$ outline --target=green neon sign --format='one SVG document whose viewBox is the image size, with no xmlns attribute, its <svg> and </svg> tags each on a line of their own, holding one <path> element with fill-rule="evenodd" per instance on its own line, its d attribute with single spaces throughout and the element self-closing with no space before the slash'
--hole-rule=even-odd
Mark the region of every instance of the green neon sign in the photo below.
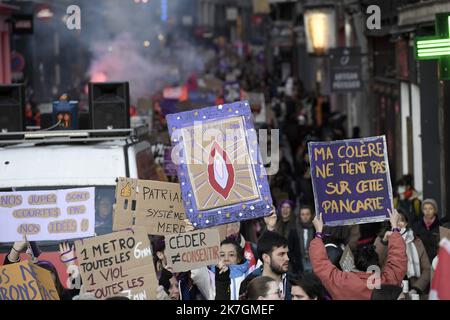
<svg viewBox="0 0 450 320">
<path fill-rule="evenodd" d="M 440 13 L 436 15 L 435 25 L 436 35 L 437 36 L 415 37 L 415 55 L 417 60 L 439 60 L 440 76 L 441 80 L 450 80 L 450 13 Z"/>
</svg>

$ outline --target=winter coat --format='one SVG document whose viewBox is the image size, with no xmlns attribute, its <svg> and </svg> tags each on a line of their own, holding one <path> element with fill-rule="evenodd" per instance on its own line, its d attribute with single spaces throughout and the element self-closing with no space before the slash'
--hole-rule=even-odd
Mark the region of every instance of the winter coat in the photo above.
<svg viewBox="0 0 450 320">
<path fill-rule="evenodd" d="M 428 255 L 429 261 L 432 261 L 437 254 L 440 240 L 440 228 L 439 230 L 440 223 L 439 219 L 436 215 L 436 218 L 429 230 L 427 228 L 423 219 L 423 214 L 418 221 L 413 225 L 413 230 L 415 235 L 420 239 L 421 239 L 424 246 Z"/>
<path fill-rule="evenodd" d="M 215 300 L 239 300 L 239 292 L 240 286 L 242 282 L 246 277 L 249 273 L 249 261 L 245 261 L 244 263 L 237 265 L 230 265 L 227 271 L 221 274 L 216 271 L 216 267 L 211 267 L 211 272 L 215 274 Z"/>
<path fill-rule="evenodd" d="M 305 249 L 304 230 L 307 230 L 307 239 L 306 248 L 309 248 L 310 242 L 314 236 L 314 226 L 305 226 L 298 221 L 295 229 L 291 230 L 288 237 L 289 256 L 292 272 L 296 274 L 299 274 L 303 272 L 303 258 L 309 258 L 309 253 L 307 249 Z"/>
<path fill-rule="evenodd" d="M 429 259 L 424 246 L 422 242 L 419 238 L 415 237 L 413 243 L 416 247 L 419 258 L 420 266 L 420 277 L 409 278 L 410 284 L 410 289 L 415 289 L 419 293 L 423 293 L 428 292 L 430 281 L 431 271 L 431 267 Z M 387 243 L 384 242 L 381 237 L 377 237 L 374 244 L 379 258 L 379 262 L 382 267 L 385 265 L 387 254 Z"/>
<path fill-rule="evenodd" d="M 368 286 L 372 282 L 373 276 L 371 273 L 361 272 L 344 272 L 340 270 L 329 261 L 323 241 L 319 238 L 315 238 L 311 242 L 309 250 L 313 271 L 318 277 L 332 298 L 336 300 L 367 300 L 371 299 L 372 291 Z M 400 233 L 395 232 L 391 235 L 388 247 L 388 257 L 385 266 L 380 275 L 381 284 L 385 284 L 400 285 L 407 271 L 407 264 L 406 247 L 405 242 Z"/>
<path fill-rule="evenodd" d="M 290 214 L 292 215 L 288 222 L 286 222 L 282 221 L 281 215 L 278 216 L 278 220 L 275 226 L 275 230 L 274 231 L 281 235 L 285 238 L 288 239 L 289 235 L 290 232 L 296 229 L 295 222 L 295 218 L 293 217 L 293 213 Z"/>
</svg>

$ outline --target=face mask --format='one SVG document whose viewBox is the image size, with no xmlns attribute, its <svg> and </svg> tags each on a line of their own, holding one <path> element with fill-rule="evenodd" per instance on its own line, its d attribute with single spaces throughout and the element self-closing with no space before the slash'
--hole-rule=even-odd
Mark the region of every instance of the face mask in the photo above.
<svg viewBox="0 0 450 320">
<path fill-rule="evenodd" d="M 401 228 L 400 232 L 402 235 L 408 230 L 406 228 Z"/>
<path fill-rule="evenodd" d="M 398 188 L 398 192 L 399 194 L 403 194 L 404 193 L 406 189 L 405 186 L 399 186 Z"/>
</svg>

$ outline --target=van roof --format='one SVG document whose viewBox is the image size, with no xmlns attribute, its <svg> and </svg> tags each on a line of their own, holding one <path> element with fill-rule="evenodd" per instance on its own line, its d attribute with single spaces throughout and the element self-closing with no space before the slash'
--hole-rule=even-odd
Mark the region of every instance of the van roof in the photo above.
<svg viewBox="0 0 450 320">
<path fill-rule="evenodd" d="M 95 185 L 114 186 L 116 177 L 126 176 L 126 165 L 124 147 L 128 141 L 120 140 L 96 143 L 80 144 L 49 144 L 43 145 L 32 142 L 26 142 L 5 147 L 0 147 L 0 189 L 8 188 L 70 186 L 80 186 Z"/>
</svg>

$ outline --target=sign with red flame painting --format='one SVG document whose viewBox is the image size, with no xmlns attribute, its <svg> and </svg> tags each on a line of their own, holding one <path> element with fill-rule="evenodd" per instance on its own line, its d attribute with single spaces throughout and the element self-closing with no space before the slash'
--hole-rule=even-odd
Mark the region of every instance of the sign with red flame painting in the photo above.
<svg viewBox="0 0 450 320">
<path fill-rule="evenodd" d="M 205 228 L 237 221 L 252 219 L 269 215 L 271 210 L 272 200 L 264 166 L 261 161 L 256 133 L 253 125 L 250 104 L 246 101 L 233 103 L 173 114 L 166 115 L 173 148 L 172 159 L 177 165 L 177 172 L 181 186 L 183 202 L 186 212 L 190 220 L 196 228 Z"/>
<path fill-rule="evenodd" d="M 235 178 L 234 169 L 230 162 L 226 151 L 221 148 L 217 143 L 218 142 L 214 142 L 209 155 L 208 168 L 208 179 L 210 183 L 212 188 L 217 192 L 226 200 L 229 196 L 232 188 L 234 184 Z"/>
</svg>

